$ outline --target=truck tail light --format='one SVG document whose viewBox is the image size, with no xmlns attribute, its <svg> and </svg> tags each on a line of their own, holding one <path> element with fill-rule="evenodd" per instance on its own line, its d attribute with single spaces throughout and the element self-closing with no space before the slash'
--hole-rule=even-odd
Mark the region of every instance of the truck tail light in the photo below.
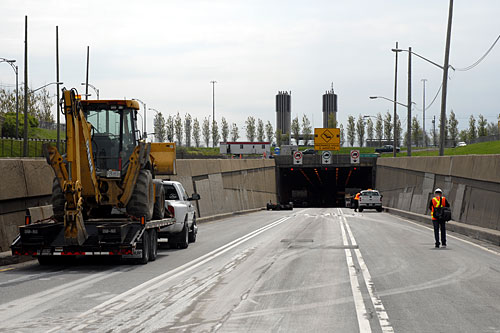
<svg viewBox="0 0 500 333">
<path fill-rule="evenodd" d="M 169 205 L 168 206 L 168 212 L 170 213 L 171 217 L 175 217 L 175 210 L 173 206 Z"/>
</svg>

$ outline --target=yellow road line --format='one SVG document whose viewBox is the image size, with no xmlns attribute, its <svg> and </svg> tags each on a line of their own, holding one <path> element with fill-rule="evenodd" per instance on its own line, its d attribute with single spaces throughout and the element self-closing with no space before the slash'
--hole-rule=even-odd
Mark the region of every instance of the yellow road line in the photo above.
<svg viewBox="0 0 500 333">
<path fill-rule="evenodd" d="M 0 273 L 1 272 L 12 270 L 15 268 L 11 267 L 10 268 L 0 269 Z"/>
</svg>

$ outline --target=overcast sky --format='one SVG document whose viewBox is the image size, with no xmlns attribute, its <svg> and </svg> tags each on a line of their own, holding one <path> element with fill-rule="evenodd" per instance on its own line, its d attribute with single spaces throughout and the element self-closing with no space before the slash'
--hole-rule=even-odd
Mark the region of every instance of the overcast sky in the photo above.
<svg viewBox="0 0 500 333">
<path fill-rule="evenodd" d="M 275 94 L 281 90 L 292 91 L 292 116 L 307 114 L 316 127 L 321 127 L 321 95 L 333 85 L 339 101 L 338 119 L 345 125 L 348 115 L 372 115 L 392 109 L 392 103 L 382 100 L 370 100 L 369 95 L 380 95 L 392 98 L 394 79 L 394 53 L 390 51 L 398 40 L 401 48 L 412 47 L 414 51 L 438 63 L 443 63 L 448 7 L 448 0 L 271 1 L 225 1 L 44 1 L 0 0 L 0 57 L 16 59 L 23 71 L 24 16 L 28 15 L 29 61 L 29 83 L 34 88 L 55 80 L 55 25 L 59 26 L 61 80 L 67 88 L 76 87 L 84 93 L 86 46 L 90 46 L 90 83 L 99 88 L 101 99 L 138 98 L 165 114 L 188 113 L 200 119 L 212 113 L 212 80 L 216 80 L 216 117 L 219 122 L 222 116 L 238 125 L 244 138 L 244 121 L 249 114 L 275 124 Z M 489 121 L 495 121 L 500 111 L 498 100 L 500 77 L 500 42 L 486 59 L 470 72 L 450 72 L 448 105 L 458 116 L 461 128 L 467 127 L 469 115 L 482 113 Z M 500 1 L 495 0 L 455 1 L 453 21 L 450 63 L 456 67 L 465 67 L 476 61 L 490 46 L 500 33 Z M 442 82 L 442 70 L 414 57 L 413 62 L 413 100 L 422 108 L 422 77 L 427 79 L 427 104 L 433 99 Z M 398 102 L 407 103 L 407 53 L 402 53 L 399 63 Z M 0 63 L 0 82 L 2 86 L 13 87 L 15 76 L 8 65 Z M 426 128 L 432 128 L 431 117 L 440 113 L 439 97 L 427 112 Z M 406 110 L 402 106 L 398 110 L 404 127 L 406 123 Z M 148 118 L 148 130 L 152 131 L 152 112 Z M 417 115 L 422 119 L 422 112 L 416 110 Z"/>
</svg>

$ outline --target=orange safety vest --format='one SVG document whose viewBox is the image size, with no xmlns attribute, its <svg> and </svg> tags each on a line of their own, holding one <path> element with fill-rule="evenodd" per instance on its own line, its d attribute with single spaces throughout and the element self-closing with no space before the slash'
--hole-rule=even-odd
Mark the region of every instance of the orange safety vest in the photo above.
<svg viewBox="0 0 500 333">
<path fill-rule="evenodd" d="M 360 193 L 357 193 L 355 196 L 354 200 L 359 200 L 360 196 Z"/>
<path fill-rule="evenodd" d="M 431 214 L 432 220 L 438 220 L 433 216 L 434 210 L 434 208 L 445 207 L 446 205 L 446 199 L 443 195 L 443 197 L 441 197 L 441 203 L 438 197 L 436 197 L 432 198 L 432 209 Z"/>
</svg>

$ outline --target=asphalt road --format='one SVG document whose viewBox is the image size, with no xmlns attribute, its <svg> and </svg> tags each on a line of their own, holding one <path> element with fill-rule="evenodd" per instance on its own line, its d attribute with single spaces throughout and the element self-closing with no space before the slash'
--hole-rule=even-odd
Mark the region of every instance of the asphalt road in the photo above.
<svg viewBox="0 0 500 333">
<path fill-rule="evenodd" d="M 434 249 L 432 231 L 424 226 L 384 213 L 371 212 L 355 213 L 351 210 L 334 208 L 324 209 L 309 208 L 275 212 L 260 212 L 233 217 L 200 225 L 198 241 L 185 250 L 162 250 L 157 260 L 146 265 L 128 265 L 109 260 L 79 260 L 73 265 L 45 267 L 32 262 L 0 268 L 0 332 L 72 331 L 93 332 L 213 332 L 500 332 L 500 248 L 482 246 L 465 238 L 450 235 L 447 249 Z"/>
</svg>

